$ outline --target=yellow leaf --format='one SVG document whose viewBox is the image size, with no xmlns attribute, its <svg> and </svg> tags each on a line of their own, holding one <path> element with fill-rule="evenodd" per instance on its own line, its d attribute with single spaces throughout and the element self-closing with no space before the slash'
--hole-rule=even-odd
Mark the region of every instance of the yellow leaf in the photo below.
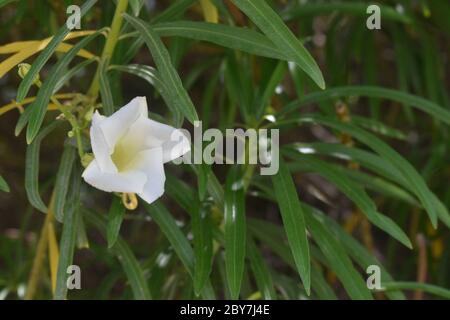
<svg viewBox="0 0 450 320">
<path fill-rule="evenodd" d="M 37 98 L 35 97 L 30 97 L 25 99 L 20 103 L 15 102 L 17 101 L 13 101 L 10 103 L 1 107 L 0 108 L 0 116 L 1 116 L 7 112 L 16 108 L 18 108 L 18 109 L 24 105 L 28 104 L 32 102 Z M 76 95 L 78 94 L 75 93 L 68 93 L 64 94 L 58 94 L 53 96 L 54 98 L 59 99 L 68 99 L 72 98 Z M 57 106 L 53 104 L 49 104 L 48 106 L 48 110 L 57 110 Z"/>
<path fill-rule="evenodd" d="M 28 58 L 33 55 L 37 52 L 43 50 L 47 44 L 46 42 L 38 42 L 33 44 L 13 55 L 8 58 L 1 63 L 0 64 L 0 79 L 8 72 L 17 65 Z M 72 48 L 73 46 L 70 44 L 61 43 L 56 50 L 60 52 L 66 52 Z M 86 50 L 81 49 L 77 54 L 82 57 L 89 59 L 96 56 Z"/>
<path fill-rule="evenodd" d="M 44 49 L 48 44 L 51 41 L 52 37 L 43 40 L 37 41 L 22 41 L 8 44 L 0 47 L 0 53 L 11 53 L 18 52 L 0 63 L 0 79 L 8 72 L 17 65 L 33 55 L 38 52 Z M 82 36 L 89 35 L 95 31 L 78 31 L 69 33 L 65 38 L 65 40 L 71 39 Z M 65 43 L 61 43 L 56 50 L 60 52 L 66 52 L 71 49 L 73 45 Z M 82 49 L 78 53 L 79 56 L 89 59 L 96 56 L 86 50 Z"/>
<path fill-rule="evenodd" d="M 54 294 L 56 287 L 57 271 L 58 267 L 59 257 L 59 250 L 57 241 L 56 236 L 53 219 L 48 228 L 49 256 L 50 273 L 51 277 L 52 291 Z"/>
<path fill-rule="evenodd" d="M 87 59 L 95 58 L 93 57 L 97 56 L 88 51 L 84 49 L 81 49 L 77 54 L 77 55 Z M 70 44 L 65 43 L 61 43 L 57 48 L 56 50 L 60 52 L 66 52 L 70 50 L 73 46 Z"/>
<path fill-rule="evenodd" d="M 200 0 L 200 4 L 202 8 L 205 21 L 213 23 L 218 23 L 218 11 L 216 7 L 211 1 L 212 0 Z"/>
<path fill-rule="evenodd" d="M 0 47 L 0 54 L 13 53 L 20 51 L 27 48 L 35 43 L 39 43 L 45 41 L 48 45 L 48 42 L 53 38 L 51 37 L 41 40 L 34 40 L 20 41 L 11 43 L 1 46 Z M 95 32 L 94 30 L 89 30 L 85 31 L 78 31 L 69 33 L 64 39 L 64 40 L 68 40 L 84 36 L 89 35 Z"/>
</svg>

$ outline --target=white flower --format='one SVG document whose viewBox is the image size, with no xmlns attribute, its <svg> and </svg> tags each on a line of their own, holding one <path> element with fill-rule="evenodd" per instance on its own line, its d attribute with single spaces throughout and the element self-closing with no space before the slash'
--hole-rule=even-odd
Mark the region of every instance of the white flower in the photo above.
<svg viewBox="0 0 450 320">
<path fill-rule="evenodd" d="M 82 176 L 87 183 L 98 189 L 109 192 L 136 193 L 146 202 L 151 203 L 160 197 L 164 192 L 165 175 L 163 164 L 181 156 L 191 150 L 188 139 L 179 130 L 167 125 L 149 119 L 146 101 L 145 97 L 137 97 L 109 117 L 102 116 L 97 111 L 93 116 L 90 131 L 91 142 L 94 159 L 83 172 Z"/>
</svg>

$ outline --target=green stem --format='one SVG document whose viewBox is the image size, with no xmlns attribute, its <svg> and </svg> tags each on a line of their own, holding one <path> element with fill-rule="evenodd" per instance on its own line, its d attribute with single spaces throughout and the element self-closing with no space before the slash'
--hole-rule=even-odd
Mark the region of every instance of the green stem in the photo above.
<svg viewBox="0 0 450 320">
<path fill-rule="evenodd" d="M 111 29 L 105 44 L 100 61 L 111 58 L 118 39 L 123 19 L 122 14 L 126 11 L 128 4 L 128 0 L 119 0 L 115 11 L 111 27 Z M 88 95 L 95 98 L 97 97 L 99 90 L 99 76 L 100 68 L 98 67 L 88 92 Z"/>
<path fill-rule="evenodd" d="M 83 158 L 84 154 L 84 150 L 81 137 L 80 130 L 81 130 L 78 124 L 78 122 L 76 118 L 65 106 L 60 103 L 58 99 L 52 96 L 51 96 L 50 100 L 56 105 L 58 109 L 70 123 L 75 134 L 77 142 L 78 152 L 81 160 Z M 36 80 L 35 85 L 39 88 L 41 88 L 42 84 L 40 80 Z"/>
<path fill-rule="evenodd" d="M 51 100 L 58 108 L 63 114 L 66 119 L 68 120 L 71 125 L 76 138 L 79 156 L 81 160 L 82 159 L 84 155 L 84 150 L 82 141 L 81 136 L 81 130 L 79 126 L 78 122 L 76 118 L 72 113 L 68 111 L 66 107 L 61 104 L 56 98 L 52 97 L 51 96 Z"/>
</svg>

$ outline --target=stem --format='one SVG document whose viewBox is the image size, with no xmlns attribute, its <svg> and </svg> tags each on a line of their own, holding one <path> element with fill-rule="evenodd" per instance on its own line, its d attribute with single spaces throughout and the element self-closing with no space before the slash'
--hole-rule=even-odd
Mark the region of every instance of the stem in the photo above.
<svg viewBox="0 0 450 320">
<path fill-rule="evenodd" d="M 118 39 L 119 34 L 123 19 L 122 14 L 126 11 L 128 4 L 128 0 L 119 0 L 115 11 L 111 27 L 111 29 L 105 44 L 100 61 L 104 61 L 106 59 L 111 58 Z M 96 72 L 88 92 L 88 95 L 95 98 L 97 97 L 99 90 L 99 80 L 100 64 Z"/>
<path fill-rule="evenodd" d="M 54 192 L 53 192 L 48 210 L 40 234 L 35 256 L 33 261 L 33 265 L 30 273 L 29 280 L 28 280 L 26 293 L 24 299 L 27 300 L 32 300 L 36 292 L 44 259 L 47 248 L 48 242 L 48 233 L 49 227 L 52 222 L 54 218 L 53 211 L 53 204 Z"/>
<path fill-rule="evenodd" d="M 68 120 L 72 127 L 76 138 L 79 157 L 82 159 L 84 155 L 84 150 L 80 132 L 81 130 L 78 124 L 78 122 L 76 118 L 72 113 L 68 111 L 66 107 L 61 104 L 56 98 L 52 97 L 51 96 L 51 100 L 58 108 L 63 114 L 66 119 Z"/>
<path fill-rule="evenodd" d="M 64 105 L 62 105 L 56 97 L 52 96 L 51 96 L 50 100 L 56 105 L 58 109 L 70 123 L 75 133 L 80 159 L 82 159 L 84 155 L 84 151 L 80 133 L 80 128 L 78 124 L 78 122 L 75 116 L 69 111 L 67 109 Z M 39 80 L 35 83 L 38 88 L 41 88 L 42 84 Z"/>
<path fill-rule="evenodd" d="M 416 241 L 419 252 L 417 267 L 417 282 L 420 283 L 426 283 L 428 265 L 427 267 L 427 256 L 426 241 L 425 237 L 421 234 L 419 233 L 416 237 Z M 423 291 L 419 289 L 414 292 L 414 300 L 422 300 L 423 298 Z"/>
</svg>

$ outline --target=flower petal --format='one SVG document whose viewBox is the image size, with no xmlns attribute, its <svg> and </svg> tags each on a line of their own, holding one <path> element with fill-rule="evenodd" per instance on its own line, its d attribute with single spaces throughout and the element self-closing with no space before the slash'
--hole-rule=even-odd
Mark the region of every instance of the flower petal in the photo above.
<svg viewBox="0 0 450 320">
<path fill-rule="evenodd" d="M 105 137 L 111 153 L 114 151 L 114 147 L 118 140 L 124 136 L 132 125 L 140 118 L 148 118 L 148 113 L 146 99 L 145 97 L 136 97 L 109 117 L 105 118 L 98 124 L 102 131 Z"/>
<path fill-rule="evenodd" d="M 157 139 L 161 142 L 160 145 L 162 147 L 163 157 L 163 162 L 165 163 L 173 160 L 181 156 L 190 151 L 190 143 L 186 136 L 181 130 L 159 122 L 150 119 L 146 119 L 146 124 L 151 135 L 153 140 Z"/>
<path fill-rule="evenodd" d="M 132 165 L 129 166 L 134 168 L 132 170 L 143 172 L 147 175 L 147 180 L 143 188 L 142 192 L 138 193 L 139 196 L 149 204 L 153 202 L 160 197 L 161 197 L 164 192 L 165 175 L 164 170 L 162 159 L 162 148 L 154 148 L 139 152 L 133 161 Z"/>
<path fill-rule="evenodd" d="M 180 130 L 165 124 L 146 118 L 139 118 L 130 128 L 126 135 L 121 139 L 121 143 L 126 145 L 130 153 L 138 152 L 146 149 L 150 149 L 161 146 L 163 154 L 163 162 L 165 163 L 175 159 L 190 151 L 190 144 L 188 139 Z"/>
<path fill-rule="evenodd" d="M 105 137 L 102 131 L 98 125 L 97 121 L 94 122 L 95 116 L 94 114 L 93 123 L 90 130 L 91 144 L 95 159 L 97 160 L 97 164 L 102 171 L 109 173 L 117 173 L 117 168 L 113 162 L 111 158 L 111 154 L 112 152 L 109 147 Z"/>
<path fill-rule="evenodd" d="M 93 160 L 83 172 L 82 176 L 87 183 L 98 189 L 108 192 L 116 192 L 139 193 L 143 191 L 147 181 L 147 176 L 144 172 L 134 171 L 129 171 L 117 173 L 111 173 L 103 172 L 98 164 L 98 160 Z"/>
<path fill-rule="evenodd" d="M 129 129 L 127 133 L 122 138 L 119 143 L 125 146 L 130 153 L 135 154 L 139 152 L 144 150 L 153 148 L 160 147 L 164 141 L 159 139 L 155 134 L 155 130 L 150 124 L 151 119 L 145 118 L 138 118 L 134 123 Z"/>
</svg>

